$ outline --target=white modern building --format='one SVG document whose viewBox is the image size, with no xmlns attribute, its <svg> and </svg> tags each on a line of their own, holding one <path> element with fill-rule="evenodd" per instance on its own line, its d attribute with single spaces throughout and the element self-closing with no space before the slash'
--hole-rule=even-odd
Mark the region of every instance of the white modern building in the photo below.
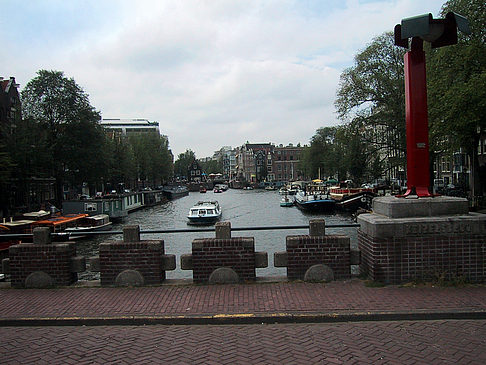
<svg viewBox="0 0 486 365">
<path fill-rule="evenodd" d="M 117 132 L 121 132 L 122 135 L 129 135 L 132 133 L 157 132 L 155 133 L 160 134 L 158 122 L 152 122 L 146 119 L 102 119 L 100 123 L 103 127 L 108 129 L 112 129 Z"/>
</svg>

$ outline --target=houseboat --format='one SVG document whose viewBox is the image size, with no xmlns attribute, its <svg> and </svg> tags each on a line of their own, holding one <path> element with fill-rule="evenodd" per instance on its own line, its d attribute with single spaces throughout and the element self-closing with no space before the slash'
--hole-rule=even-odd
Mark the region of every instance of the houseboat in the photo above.
<svg viewBox="0 0 486 365">
<path fill-rule="evenodd" d="M 176 199 L 181 197 L 186 196 L 189 194 L 189 189 L 185 186 L 180 185 L 178 186 L 166 186 L 162 189 L 164 196 L 165 196 L 170 200 Z"/>
</svg>

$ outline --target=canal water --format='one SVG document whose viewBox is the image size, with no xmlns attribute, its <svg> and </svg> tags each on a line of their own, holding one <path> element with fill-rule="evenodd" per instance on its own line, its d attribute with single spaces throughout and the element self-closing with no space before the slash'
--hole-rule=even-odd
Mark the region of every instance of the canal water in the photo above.
<svg viewBox="0 0 486 365">
<path fill-rule="evenodd" d="M 355 223 L 350 215 L 330 214 L 316 214 L 304 213 L 296 207 L 279 207 L 281 197 L 277 191 L 230 189 L 222 193 L 215 193 L 210 190 L 206 193 L 192 192 L 187 196 L 171 201 L 165 204 L 139 210 L 130 214 L 124 222 L 113 226 L 113 231 L 121 231 L 124 225 L 139 225 L 141 231 L 151 230 L 196 229 L 201 227 L 188 225 L 186 217 L 190 208 L 197 202 L 201 200 L 217 200 L 222 208 L 222 221 L 230 221 L 232 227 L 291 226 L 308 225 L 310 219 L 321 218 L 325 219 L 326 224 L 350 224 Z M 308 229 L 292 230 L 244 231 L 232 232 L 232 237 L 255 237 L 255 250 L 268 252 L 269 268 L 257 269 L 257 276 L 286 276 L 286 268 L 273 268 L 273 252 L 285 251 L 285 238 L 289 235 L 308 234 Z M 165 254 L 176 254 L 177 270 L 167 272 L 167 278 L 171 279 L 192 278 L 192 271 L 180 270 L 180 256 L 187 253 L 191 253 L 192 241 L 197 238 L 214 237 L 214 232 L 192 232 L 187 233 L 155 234 L 143 234 L 140 239 L 163 239 L 165 243 Z M 77 248 L 78 255 L 83 255 L 87 257 L 98 255 L 98 248 L 100 243 L 107 240 L 122 240 L 122 235 L 113 235 L 109 236 L 101 236 L 91 239 L 78 241 Z M 351 237 L 351 247 L 357 247 L 357 230 L 354 226 L 349 228 L 326 228 L 326 234 L 344 234 Z M 99 273 L 88 272 L 78 275 L 83 280 L 99 279 Z"/>
</svg>

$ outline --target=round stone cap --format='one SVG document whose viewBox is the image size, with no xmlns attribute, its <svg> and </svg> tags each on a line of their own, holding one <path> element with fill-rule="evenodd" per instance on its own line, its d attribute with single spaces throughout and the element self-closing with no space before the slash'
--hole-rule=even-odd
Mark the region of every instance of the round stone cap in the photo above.
<svg viewBox="0 0 486 365">
<path fill-rule="evenodd" d="M 312 266 L 306 271 L 306 272 L 304 276 L 304 281 L 307 282 L 327 282 L 332 281 L 334 280 L 334 276 L 333 271 L 329 266 L 321 264 L 317 264 Z"/>
<path fill-rule="evenodd" d="M 239 281 L 239 277 L 237 273 L 232 269 L 228 267 L 222 267 L 217 269 L 212 272 L 209 278 L 209 284 L 231 284 L 238 283 Z"/>
<path fill-rule="evenodd" d="M 143 286 L 144 284 L 144 277 L 139 271 L 131 269 L 127 269 L 118 274 L 115 280 L 115 285 L 118 286 Z"/>
</svg>

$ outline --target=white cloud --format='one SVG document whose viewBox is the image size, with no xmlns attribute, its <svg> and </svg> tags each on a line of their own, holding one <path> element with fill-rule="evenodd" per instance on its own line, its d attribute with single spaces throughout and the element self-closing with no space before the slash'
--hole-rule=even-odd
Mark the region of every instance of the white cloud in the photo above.
<svg viewBox="0 0 486 365">
<path fill-rule="evenodd" d="M 15 1 L 5 0 L 13 19 L 29 18 L 29 22 L 2 21 L 1 27 L 11 29 L 8 34 L 0 37 L 3 48 L 13 50 L 0 60 L 0 69 L 24 85 L 42 68 L 62 70 L 76 81 L 90 96 L 91 103 L 107 118 L 139 117 L 159 121 L 162 133 L 167 134 L 175 156 L 190 147 L 199 157 L 207 156 L 224 145 L 238 146 L 246 142 L 307 143 L 318 127 L 337 123 L 333 103 L 341 69 L 352 64 L 354 55 L 376 36 L 391 30 L 402 18 L 427 12 L 437 13 L 443 2 L 432 0 L 340 1 L 136 1 L 82 2 L 41 2 L 43 6 L 16 8 Z M 56 16 L 48 18 L 54 23 L 48 27 L 42 21 L 54 7 Z M 37 40 L 19 35 L 37 33 L 41 35 Z M 75 17 L 79 13 L 87 18 L 85 24 Z M 61 33 L 55 31 L 57 24 Z"/>
</svg>

